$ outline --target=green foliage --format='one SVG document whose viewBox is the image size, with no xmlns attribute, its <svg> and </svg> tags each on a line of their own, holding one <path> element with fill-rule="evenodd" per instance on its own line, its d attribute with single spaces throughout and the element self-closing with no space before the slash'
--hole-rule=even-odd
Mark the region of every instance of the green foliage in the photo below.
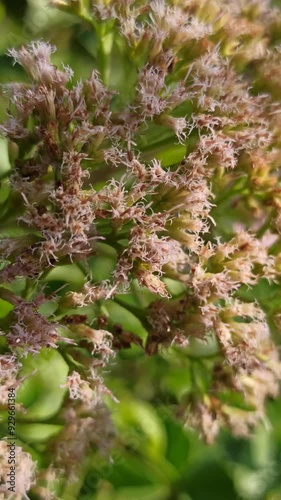
<svg viewBox="0 0 281 500">
<path fill-rule="evenodd" d="M 93 288 L 103 282 L 110 282 L 123 251 L 128 247 L 133 221 L 128 219 L 122 228 L 110 222 L 106 205 L 96 225 L 97 233 L 104 235 L 95 241 L 93 253 L 83 259 L 67 254 L 43 268 L 40 278 L 17 277 L 0 286 L 1 355 L 8 355 L 7 335 L 19 305 L 14 297 L 36 305 L 36 313 L 58 331 L 56 348 L 49 346 L 21 357 L 18 375 L 16 432 L 18 445 L 31 455 L 38 465 L 39 483 L 30 491 L 30 500 L 46 498 L 44 470 L 51 465 L 55 446 L 78 436 L 78 441 L 71 450 L 78 474 L 67 468 L 67 454 L 64 463 L 55 465 L 59 471 L 61 464 L 69 472 L 52 481 L 53 498 L 67 500 L 281 500 L 281 426 L 280 422 L 281 400 L 268 398 L 267 414 L 247 439 L 234 437 L 224 429 L 215 445 L 207 446 L 189 424 L 193 409 L 198 401 L 203 402 L 213 415 L 218 406 L 226 408 L 225 413 L 243 417 L 256 410 L 255 403 L 247 395 L 248 385 L 239 389 L 233 386 L 217 387 L 213 382 L 213 375 L 220 364 L 224 369 L 222 381 L 230 378 L 221 343 L 213 327 L 202 334 L 197 299 L 193 301 L 190 282 L 180 281 L 172 269 L 164 268 L 157 296 L 153 284 L 140 281 L 150 264 L 135 257 L 130 285 L 124 294 L 118 290 L 84 302 L 89 282 Z M 8 48 L 21 46 L 35 39 L 49 39 L 59 48 L 52 61 L 58 66 L 70 64 L 78 78 L 88 78 L 93 68 L 98 69 L 103 83 L 120 94 L 113 96 L 110 109 L 114 117 L 134 99 L 137 76 L 150 55 L 148 48 L 127 46 L 111 18 L 100 22 L 90 14 L 89 1 L 58 2 L 62 10 L 51 8 L 46 0 L 0 2 L 1 39 L 0 44 L 1 82 L 28 81 L 19 65 L 13 66 L 6 54 Z M 215 154 L 206 168 L 212 175 L 213 204 L 207 216 L 215 222 L 201 240 L 206 246 L 220 240 L 222 245 L 232 240 L 235 223 L 241 222 L 260 239 L 275 225 L 278 193 L 270 191 L 275 169 L 255 177 L 256 165 L 248 165 L 240 153 L 237 174 L 222 168 Z M 253 271 L 258 278 L 254 284 L 243 280 L 243 270 L 229 266 L 231 259 L 214 252 L 213 260 L 201 255 L 205 276 L 200 284 L 226 269 L 239 275 L 241 286 L 233 292 L 232 298 L 217 296 L 205 300 L 219 311 L 221 323 L 237 332 L 254 322 L 258 332 L 264 323 L 244 312 L 224 318 L 235 301 L 255 307 L 264 312 L 266 322 L 276 343 L 280 345 L 281 290 L 280 285 L 280 237 L 275 227 L 277 238 L 268 249 L 268 256 L 276 258 L 276 276 L 272 279 L 260 278 L 262 264 L 257 260 Z M 68 376 L 76 372 L 84 378 L 94 358 L 103 368 L 111 353 L 112 343 L 117 352 L 108 369 L 102 371 L 105 387 L 98 378 L 93 381 L 93 394 L 105 393 L 106 408 L 110 409 L 116 432 L 110 451 L 105 456 L 99 453 L 99 439 L 108 444 L 112 442 L 112 432 L 105 430 L 108 415 L 99 414 L 100 408 L 93 410 L 102 423 L 86 432 L 85 454 L 77 461 L 74 448 L 79 449 L 80 432 L 91 413 L 83 400 L 79 422 L 73 422 L 68 395 L 72 388 Z M 12 144 L 0 139 L 0 240 L 10 239 L 18 246 L 32 248 L 42 242 L 44 234 L 27 223 L 17 224 L 26 207 L 20 195 L 12 192 L 9 182 L 18 156 Z M 166 116 L 149 120 L 136 134 L 134 146 L 140 154 L 139 160 L 147 165 L 156 159 L 173 173 L 199 141 L 197 130 L 192 132 L 184 143 L 176 143 L 175 131 L 163 125 Z M 276 101 L 280 99 L 280 91 L 254 59 L 247 60 L 252 35 L 271 44 L 280 40 L 280 18 L 263 35 L 241 33 L 237 39 L 229 39 L 219 24 L 215 35 L 205 38 L 205 43 L 220 44 L 222 56 L 230 59 L 238 74 L 243 72 L 252 83 L 254 92 L 270 92 Z M 99 193 L 111 178 L 119 182 L 125 174 L 124 166 L 107 166 L 97 139 L 82 167 L 91 171 L 85 191 L 90 193 L 91 185 Z M 160 341 L 151 357 L 144 354 L 154 342 L 155 324 L 152 329 L 153 302 L 160 306 L 168 296 L 170 300 L 168 314 L 171 321 L 165 333 L 182 328 L 190 343 L 183 348 Z M 182 204 L 182 198 L 170 199 L 162 185 L 154 194 L 148 191 L 144 198 L 148 208 L 160 213 L 166 204 L 171 211 Z M 199 43 L 178 50 L 182 61 L 176 69 L 178 80 L 201 48 Z M 175 109 L 173 116 L 190 118 L 200 108 L 190 100 Z M 7 437 L 7 406 L 0 404 L 0 439 Z M 216 16 L 211 2 L 199 12 L 203 20 Z M 111 331 L 110 342 L 102 343 L 93 331 Z M 4 121 L 8 100 L 0 95 L 0 119 Z M 0 272 L 14 259 L 3 252 L 0 262 Z M 242 245 L 238 252 L 243 266 L 247 261 Z M 45 184 L 54 181 L 49 167 L 44 179 Z M 28 145 L 22 144 L 23 158 L 29 157 Z M 161 239 L 171 228 L 168 224 L 161 233 Z M 255 231 L 255 223 L 261 219 L 265 222 Z M 160 308 L 158 323 L 165 317 Z M 45 294 L 46 301 L 40 302 L 40 293 Z M 167 83 L 175 85 L 169 73 Z M 229 132 L 235 136 L 238 126 Z M 125 188 L 130 188 L 130 177 Z"/>
<path fill-rule="evenodd" d="M 27 411 L 20 416 L 21 420 L 34 421 L 40 421 L 48 419 L 57 413 L 62 403 L 67 388 L 62 387 L 66 384 L 66 379 L 68 372 L 68 366 L 60 354 L 55 350 L 42 350 L 39 355 L 34 356 L 30 355 L 23 361 L 23 366 L 19 375 L 25 379 L 17 391 L 17 403 L 22 404 Z"/>
</svg>

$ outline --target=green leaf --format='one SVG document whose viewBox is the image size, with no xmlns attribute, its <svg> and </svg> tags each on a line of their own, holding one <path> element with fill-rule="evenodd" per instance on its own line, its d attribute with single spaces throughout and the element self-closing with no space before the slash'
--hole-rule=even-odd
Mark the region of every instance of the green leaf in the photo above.
<svg viewBox="0 0 281 500">
<path fill-rule="evenodd" d="M 186 146 L 177 144 L 172 146 L 171 146 L 166 149 L 155 154 L 156 159 L 157 159 L 162 162 L 161 163 L 163 167 L 169 166 L 179 162 L 182 161 L 186 153 Z M 175 141 L 176 143 L 176 139 L 175 137 Z"/>
<path fill-rule="evenodd" d="M 168 278 L 163 278 L 163 282 L 164 282 L 168 291 L 174 298 L 179 296 L 183 294 L 186 290 L 186 286 L 182 283 L 178 281 Z"/>
<path fill-rule="evenodd" d="M 11 187 L 10 186 L 7 182 L 3 182 L 1 183 L 0 184 L 0 204 L 4 203 L 7 199 L 9 195 Z M 1 169 L 0 171 L 1 173 Z"/>
<path fill-rule="evenodd" d="M 253 463 L 256 467 L 265 468 L 271 463 L 272 464 L 274 457 L 274 449 L 273 438 L 272 434 L 268 432 L 268 430 L 265 426 L 261 425 L 255 430 L 254 435 L 250 443 L 251 454 Z"/>
<path fill-rule="evenodd" d="M 192 337 L 190 339 L 189 345 L 186 351 L 191 357 L 198 358 L 211 357 L 219 352 L 219 346 L 216 337 L 213 335 L 209 335 L 203 340 Z"/>
<path fill-rule="evenodd" d="M 157 467 L 145 457 L 136 455 L 122 450 L 122 452 L 118 449 L 119 453 L 115 452 L 114 461 L 112 467 L 108 471 L 108 466 L 103 468 L 98 465 L 97 463 L 93 473 L 99 474 L 99 477 L 103 477 L 104 470 L 110 473 L 110 483 L 118 490 L 131 487 L 139 488 L 145 486 L 167 482 L 166 480 L 164 471 Z M 137 499 L 139 497 L 132 497 Z"/>
<path fill-rule="evenodd" d="M 118 298 L 118 302 L 122 302 L 126 308 L 126 305 L 142 310 L 147 308 L 155 299 L 155 295 L 145 287 L 140 286 L 137 280 L 138 279 L 134 279 L 131 284 L 130 292 L 126 294 L 120 294 L 115 297 Z"/>
<path fill-rule="evenodd" d="M 10 311 L 14 308 L 14 306 L 8 302 L 0 298 L 0 318 L 3 318 L 8 315 Z"/>
<path fill-rule="evenodd" d="M 211 463 L 206 461 L 205 463 L 201 463 L 199 467 L 191 468 L 190 475 L 184 476 L 182 478 L 182 490 L 189 494 L 193 500 L 236 500 L 238 499 L 233 482 L 226 470 L 224 469 L 224 465 L 219 463 Z"/>
<path fill-rule="evenodd" d="M 155 410 L 149 405 L 143 402 L 135 400 L 134 401 L 122 400 L 118 406 L 118 412 L 114 413 L 115 421 L 119 428 L 123 430 L 123 432 L 130 432 L 139 451 L 149 458 L 156 461 L 161 460 L 164 454 L 166 446 L 166 437 L 163 423 Z"/>
<path fill-rule="evenodd" d="M 176 398 L 180 400 L 182 396 L 188 392 L 192 388 L 191 381 L 191 374 L 190 370 L 186 365 L 184 368 L 179 366 L 172 366 L 172 369 L 168 370 L 163 374 L 162 379 L 161 386 L 165 392 L 167 391 L 172 394 L 176 396 Z"/>
<path fill-rule="evenodd" d="M 50 316 L 57 310 L 58 306 L 57 302 L 53 301 L 48 301 L 40 305 L 38 309 L 39 313 L 45 316 Z"/>
<path fill-rule="evenodd" d="M 52 269 L 47 275 L 44 279 L 45 282 L 53 282 L 51 281 L 65 282 L 70 284 L 74 287 L 78 289 L 83 286 L 85 280 L 85 276 L 82 271 L 77 265 L 73 264 L 58 266 Z"/>
<path fill-rule="evenodd" d="M 17 391 L 17 403 L 21 403 L 26 410 L 26 414 L 18 414 L 18 420 L 36 420 L 40 421 L 49 418 L 57 413 L 61 406 L 67 389 L 62 387 L 66 382 L 68 371 L 68 366 L 59 352 L 54 349 L 45 349 L 35 356 L 29 355 L 22 361 L 23 367 L 21 371 L 21 377 L 27 377 Z"/>
<path fill-rule="evenodd" d="M 64 426 L 52 424 L 38 423 L 17 423 L 16 428 L 16 433 L 18 437 L 27 443 L 35 443 L 45 441 L 49 439 L 59 433 Z"/>
<path fill-rule="evenodd" d="M 237 391 L 229 390 L 224 390 L 224 391 L 217 394 L 217 397 L 226 405 L 238 408 L 242 410 L 249 411 L 254 411 L 255 407 L 246 402 L 243 396 L 243 394 Z"/>
<path fill-rule="evenodd" d="M 107 314 L 112 324 L 116 323 L 122 325 L 123 329 L 124 329 L 132 333 L 134 333 L 142 338 L 146 338 L 147 334 L 146 330 L 143 326 L 141 322 L 136 316 L 126 309 L 115 302 L 110 300 L 102 301 L 102 309 L 105 314 Z"/>
<path fill-rule="evenodd" d="M 117 260 L 117 254 L 116 250 L 112 247 L 106 244 L 102 243 L 97 243 L 96 248 L 97 252 L 95 256 L 89 258 L 88 261 L 92 276 L 93 281 L 98 281 L 105 280 L 110 278 L 115 268 Z"/>
<path fill-rule="evenodd" d="M 5 284 L 4 288 L 5 288 L 12 291 L 13 292 L 18 295 L 22 293 L 25 290 L 26 286 L 26 279 L 22 277 L 20 277 L 15 279 L 8 284 Z"/>
<path fill-rule="evenodd" d="M 118 489 L 114 498 L 116 500 L 130 500 L 134 499 L 141 500 L 163 500 L 169 497 L 169 487 L 160 484 L 156 484 L 152 486 L 145 486 L 129 487 Z"/>
<path fill-rule="evenodd" d="M 10 165 L 8 153 L 8 143 L 6 139 L 1 138 L 0 141 L 0 156 L 1 160 L 0 165 L 0 175 L 2 175 L 8 171 L 9 171 L 11 167 Z M 3 5 L 0 5 L 0 18 L 2 18 L 4 12 Z"/>
<path fill-rule="evenodd" d="M 187 433 L 183 429 L 183 427 L 180 423 L 173 420 L 165 414 L 165 423 L 167 435 L 167 445 L 166 456 L 167 460 L 175 466 L 178 471 L 185 465 L 188 458 L 190 447 L 189 439 Z"/>
</svg>

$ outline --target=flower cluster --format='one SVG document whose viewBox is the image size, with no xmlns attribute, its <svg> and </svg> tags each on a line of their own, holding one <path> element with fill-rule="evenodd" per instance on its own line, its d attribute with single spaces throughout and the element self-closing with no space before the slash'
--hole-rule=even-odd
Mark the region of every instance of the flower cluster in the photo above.
<svg viewBox="0 0 281 500">
<path fill-rule="evenodd" d="M 16 471 L 15 470 L 16 484 L 12 490 L 7 482 L 7 476 L 10 472 L 10 466 L 7 461 L 7 456 L 9 455 L 8 448 L 8 442 L 1 440 L 0 443 L 0 479 L 1 477 L 0 494 L 1 498 L 19 500 L 23 498 L 28 498 L 27 494 L 35 481 L 35 472 L 36 466 L 30 454 L 24 451 L 18 446 L 15 447 L 15 454 L 17 458 L 15 467 Z"/>
<path fill-rule="evenodd" d="M 281 210 L 279 161 L 281 124 L 279 100 L 280 47 L 276 41 L 276 27 L 281 20 L 281 14 L 266 1 L 145 1 L 123 0 L 89 1 L 89 10 L 79 1 L 53 0 L 52 4 L 79 16 L 96 30 L 102 56 L 101 73 L 96 68 L 88 79 L 76 82 L 71 68 L 58 69 L 50 60 L 55 47 L 40 41 L 8 52 L 15 62 L 21 65 L 29 78 L 29 84 L 6 84 L 3 89 L 10 101 L 8 121 L 0 127 L 11 151 L 10 199 L 17 202 L 11 218 L 23 231 L 24 237 L 4 237 L 0 245 L 5 260 L 0 271 L 0 282 L 9 288 L 19 277 L 40 287 L 49 271 L 59 265 L 78 263 L 85 276 L 83 287 L 54 298 L 59 306 L 58 317 L 47 318 L 37 309 L 50 299 L 43 293 L 36 299 L 5 290 L 1 296 L 13 305 L 4 333 L 9 353 L 2 356 L 5 388 L 5 366 L 29 352 L 38 353 L 43 347 L 61 349 L 73 364 L 66 383 L 69 395 L 60 413 L 65 425 L 58 441 L 50 446 L 52 459 L 47 476 L 55 467 L 74 478 L 77 473 L 77 463 L 82 462 L 92 446 L 102 450 L 112 430 L 102 396 L 114 397 L 104 383 L 101 373 L 119 349 L 135 344 L 142 347 L 142 340 L 116 323 L 104 309 L 123 294 L 133 297 L 136 285 L 144 292 L 150 291 L 150 304 L 133 311 L 148 330 L 144 351 L 151 356 L 173 346 L 179 346 L 190 360 L 190 370 L 194 370 L 192 340 L 203 344 L 212 338 L 213 354 L 200 359 L 208 374 L 203 392 L 195 381 L 179 411 L 185 423 L 198 426 L 209 444 L 224 425 L 236 435 L 245 436 L 264 417 L 266 399 L 277 396 L 281 370 L 277 349 L 270 336 L 280 324 L 280 305 L 269 312 L 254 291 L 266 281 L 274 288 L 280 279 L 280 253 Z M 105 84 L 108 59 L 99 25 L 108 30 L 130 60 L 136 79 L 126 101 Z M 116 260 L 109 278 L 98 280 L 93 277 L 89 263 L 97 254 L 99 241 L 115 250 Z M 95 310 L 94 320 L 80 313 L 79 307 L 91 304 Z M 181 292 L 177 295 L 167 286 L 171 281 L 179 284 Z"/>
<path fill-rule="evenodd" d="M 15 388 L 19 385 L 19 381 L 17 379 L 18 373 L 20 368 L 15 356 L 13 355 L 0 355 L 0 378 L 1 382 L 0 393 L 0 405 L 7 409 L 8 394 L 11 387 Z"/>
</svg>

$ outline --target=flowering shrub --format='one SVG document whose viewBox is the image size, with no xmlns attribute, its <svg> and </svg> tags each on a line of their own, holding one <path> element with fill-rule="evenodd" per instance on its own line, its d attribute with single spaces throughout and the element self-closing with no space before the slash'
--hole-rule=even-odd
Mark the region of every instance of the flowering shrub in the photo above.
<svg viewBox="0 0 281 500">
<path fill-rule="evenodd" d="M 18 415 L 32 419 L 24 400 L 24 386 L 36 377 L 35 359 L 58 355 L 66 374 L 56 383 L 60 393 L 56 411 L 60 424 L 55 439 L 49 439 L 44 463 L 36 471 L 28 453 L 20 451 L 29 468 L 24 484 L 40 498 L 56 498 L 64 477 L 74 483 L 92 448 L 107 453 L 114 433 L 108 408 L 116 403 L 119 396 L 106 387 L 103 376 L 114 364 L 123 362 L 115 353 L 136 346 L 149 356 L 173 349 L 176 355 L 185 357 L 192 381 L 174 412 L 184 425 L 197 427 L 208 444 L 213 442 L 221 427 L 228 427 L 235 436 L 247 436 L 265 415 L 265 400 L 278 394 L 281 366 L 273 337 L 279 337 L 281 304 L 279 296 L 281 209 L 279 169 L 281 127 L 279 102 L 281 14 L 268 0 L 232 1 L 182 0 L 130 0 L 73 1 L 53 0 L 52 5 L 68 11 L 90 25 L 97 38 L 97 65 L 88 79 L 77 80 L 70 67 L 52 65 L 53 45 L 40 41 L 8 51 L 15 63 L 22 66 L 30 82 L 4 84 L 3 91 L 9 100 L 8 119 L 0 128 L 8 141 L 11 167 L 2 215 L 20 231 L 1 238 L 0 298 L 9 310 L 3 325 L 0 362 L 1 406 L 5 411 L 8 387 L 18 387 Z M 46 284 L 51 273 L 66 265 L 83 273 L 83 284 L 75 290 L 62 288 L 50 291 Z M 123 92 L 116 92 L 111 64 L 115 46 L 132 68 Z M 139 335 L 113 313 L 118 305 L 138 319 L 145 334 Z M 110 269 L 107 275 L 92 268 L 102 255 L 110 255 Z M 23 498 L 23 485 L 21 481 L 11 498 Z M 261 289 L 270 291 L 271 300 L 261 294 Z"/>
</svg>

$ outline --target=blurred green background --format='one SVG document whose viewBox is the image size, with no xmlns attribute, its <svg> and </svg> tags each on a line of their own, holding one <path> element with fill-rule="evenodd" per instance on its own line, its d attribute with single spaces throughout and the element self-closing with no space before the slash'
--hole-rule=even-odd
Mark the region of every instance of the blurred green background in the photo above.
<svg viewBox="0 0 281 500">
<path fill-rule="evenodd" d="M 120 400 L 120 404 L 110 403 L 117 432 L 116 444 L 112 452 L 112 462 L 92 459 L 81 481 L 79 499 L 115 500 L 232 500 L 236 499 L 261 500 L 281 500 L 281 399 L 268 403 L 268 419 L 256 431 L 250 440 L 235 439 L 226 432 L 221 434 L 215 445 L 207 446 L 199 439 L 195 431 L 185 430 L 175 421 L 167 407 L 173 407 L 189 386 L 190 371 L 186 369 L 186 359 L 178 352 L 168 351 L 160 356 L 145 358 L 141 349 L 135 345 L 130 351 L 122 351 L 119 356 L 123 363 L 114 362 L 111 375 L 105 376 L 107 385 Z M 7 49 L 35 39 L 48 40 L 57 46 L 58 50 L 54 56 L 54 62 L 68 64 L 73 68 L 77 79 L 88 76 L 95 65 L 95 35 L 73 17 L 50 8 L 45 0 L 1 0 L 0 5 L 0 84 L 25 79 L 24 75 L 6 54 Z M 59 372 L 63 380 L 66 375 L 62 361 L 54 354 L 47 359 L 38 357 L 38 366 L 44 375 L 33 384 L 31 380 L 27 389 L 28 397 L 32 391 L 36 392 L 30 421 L 18 422 L 17 429 L 19 437 L 40 464 L 40 456 L 44 452 L 46 439 L 60 430 L 53 422 L 51 418 L 61 403 L 63 392 L 56 390 Z M 77 266 L 66 266 L 51 272 L 48 279 L 50 289 L 56 289 L 62 284 L 68 283 L 68 289 L 78 290 L 83 276 Z M 126 89 L 122 89 L 122 81 L 133 79 L 128 63 L 118 56 L 117 48 L 109 80 L 110 86 L 120 91 L 126 101 Z M 123 325 L 141 337 L 144 333 L 139 321 L 133 314 L 129 315 L 122 307 L 120 298 L 120 305 L 111 303 L 111 314 L 115 322 L 122 320 Z M 103 279 L 111 269 L 114 257 L 108 248 L 95 263 L 96 278 Z M 0 140 L 0 175 L 9 169 L 6 141 Z M 4 120 L 7 102 L 0 96 L 0 121 Z M 0 303 L 0 318 L 6 315 L 4 305 Z M 6 435 L 3 428 L 1 434 Z"/>
</svg>

